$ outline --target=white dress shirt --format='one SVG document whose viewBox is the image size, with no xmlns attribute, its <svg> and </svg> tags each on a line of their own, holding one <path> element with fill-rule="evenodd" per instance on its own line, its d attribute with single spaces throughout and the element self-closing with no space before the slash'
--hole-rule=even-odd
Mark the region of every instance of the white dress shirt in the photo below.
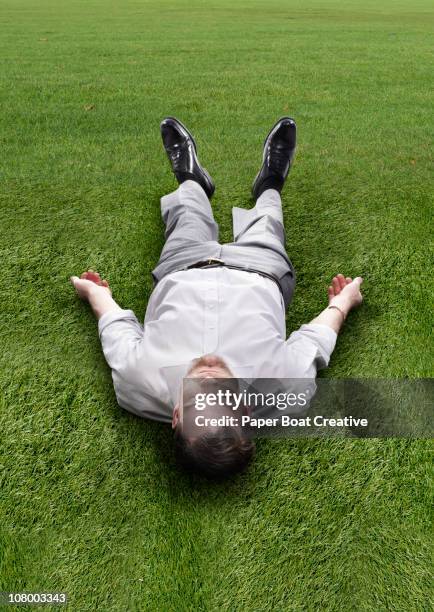
<svg viewBox="0 0 434 612">
<path fill-rule="evenodd" d="M 203 269 L 191 269 L 170 274 L 160 281 L 150 297 L 143 326 L 130 309 L 105 313 L 99 320 L 99 333 L 105 357 L 111 369 L 117 399 L 120 406 L 142 417 L 169 422 L 179 394 L 180 384 L 194 359 L 207 354 L 216 354 L 224 359 L 236 378 L 315 378 L 318 369 L 327 366 L 338 335 L 328 326 L 316 324 L 303 325 L 286 339 L 284 304 L 278 286 L 272 280 L 254 273 L 220 267 Z"/>
</svg>

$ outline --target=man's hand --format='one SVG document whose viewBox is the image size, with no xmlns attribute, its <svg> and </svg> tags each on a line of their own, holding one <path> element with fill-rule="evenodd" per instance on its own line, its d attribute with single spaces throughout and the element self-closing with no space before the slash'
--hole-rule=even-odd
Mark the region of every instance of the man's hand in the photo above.
<svg viewBox="0 0 434 612">
<path fill-rule="evenodd" d="M 349 313 L 349 311 L 361 304 L 363 299 L 360 288 L 363 281 L 363 277 L 356 277 L 354 280 L 350 277 L 345 277 L 341 274 L 334 277 L 331 284 L 328 289 L 329 306 L 336 306 L 344 312 L 345 316 Z"/>
<path fill-rule="evenodd" d="M 73 276 L 70 279 L 79 297 L 84 300 L 88 301 L 95 315 L 98 319 L 103 315 L 109 312 L 122 310 L 111 296 L 111 290 L 107 281 L 102 279 L 98 273 L 90 270 L 82 274 L 80 278 Z"/>
<path fill-rule="evenodd" d="M 79 279 L 76 275 L 69 278 L 74 287 L 79 297 L 84 300 L 89 301 L 90 293 L 94 290 L 96 286 L 100 287 L 106 291 L 111 295 L 111 290 L 107 281 L 101 279 L 99 273 L 92 270 L 88 270 L 82 274 Z"/>
<path fill-rule="evenodd" d="M 328 289 L 329 306 L 310 322 L 312 323 L 325 325 L 331 328 L 338 334 L 346 317 L 350 310 L 358 306 L 362 303 L 362 295 L 360 289 L 363 280 L 360 276 L 353 279 L 349 277 L 345 278 L 341 273 L 333 278 L 332 283 Z M 338 308 L 330 308 L 330 306 L 335 306 Z"/>
</svg>

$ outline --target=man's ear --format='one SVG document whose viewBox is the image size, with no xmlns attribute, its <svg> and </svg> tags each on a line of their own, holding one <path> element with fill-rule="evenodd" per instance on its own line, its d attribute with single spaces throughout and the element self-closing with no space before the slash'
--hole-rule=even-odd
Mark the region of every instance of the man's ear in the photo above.
<svg viewBox="0 0 434 612">
<path fill-rule="evenodd" d="M 174 409 L 173 411 L 172 422 L 172 429 L 176 428 L 177 425 L 179 421 L 180 416 L 179 413 L 179 404 L 177 404 Z"/>
</svg>

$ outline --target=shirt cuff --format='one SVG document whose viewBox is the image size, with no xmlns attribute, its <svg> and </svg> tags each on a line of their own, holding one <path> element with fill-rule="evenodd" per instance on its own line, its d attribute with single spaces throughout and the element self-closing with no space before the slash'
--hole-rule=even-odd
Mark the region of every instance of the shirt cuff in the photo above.
<svg viewBox="0 0 434 612">
<path fill-rule="evenodd" d="M 337 334 L 332 328 L 327 325 L 321 324 L 314 323 L 310 324 L 305 324 L 300 327 L 300 331 L 312 331 L 316 334 L 319 334 L 321 338 L 323 348 L 326 350 L 329 356 L 331 355 L 335 347 L 337 339 Z"/>
<path fill-rule="evenodd" d="M 136 322 L 139 324 L 136 316 L 132 310 L 123 309 L 119 310 L 110 311 L 106 313 L 101 316 L 98 322 L 98 332 L 100 337 L 105 328 L 109 325 L 116 321 L 123 320 L 127 320 Z"/>
</svg>

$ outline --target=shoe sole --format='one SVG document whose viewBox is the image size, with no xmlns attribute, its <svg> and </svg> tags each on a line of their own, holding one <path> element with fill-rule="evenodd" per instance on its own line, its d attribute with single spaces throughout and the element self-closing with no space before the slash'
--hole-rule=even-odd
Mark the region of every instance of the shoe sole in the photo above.
<svg viewBox="0 0 434 612">
<path fill-rule="evenodd" d="M 184 124 L 179 120 L 175 117 L 169 116 L 164 119 L 164 121 L 169 119 L 173 121 L 182 127 L 188 135 L 192 142 L 193 143 L 196 162 L 203 172 L 207 180 L 210 192 L 208 197 L 211 198 L 215 190 L 215 186 L 213 181 L 209 173 L 201 164 L 198 158 L 197 150 L 197 146 L 194 137 Z"/>
<path fill-rule="evenodd" d="M 252 196 L 255 197 L 256 185 L 259 176 L 262 170 L 263 165 L 265 161 L 267 143 L 274 132 L 282 121 L 289 120 L 295 127 L 296 125 L 294 119 L 285 116 L 280 118 L 273 126 L 264 140 L 263 149 L 262 165 L 255 178 L 253 182 L 252 189 Z"/>
</svg>

